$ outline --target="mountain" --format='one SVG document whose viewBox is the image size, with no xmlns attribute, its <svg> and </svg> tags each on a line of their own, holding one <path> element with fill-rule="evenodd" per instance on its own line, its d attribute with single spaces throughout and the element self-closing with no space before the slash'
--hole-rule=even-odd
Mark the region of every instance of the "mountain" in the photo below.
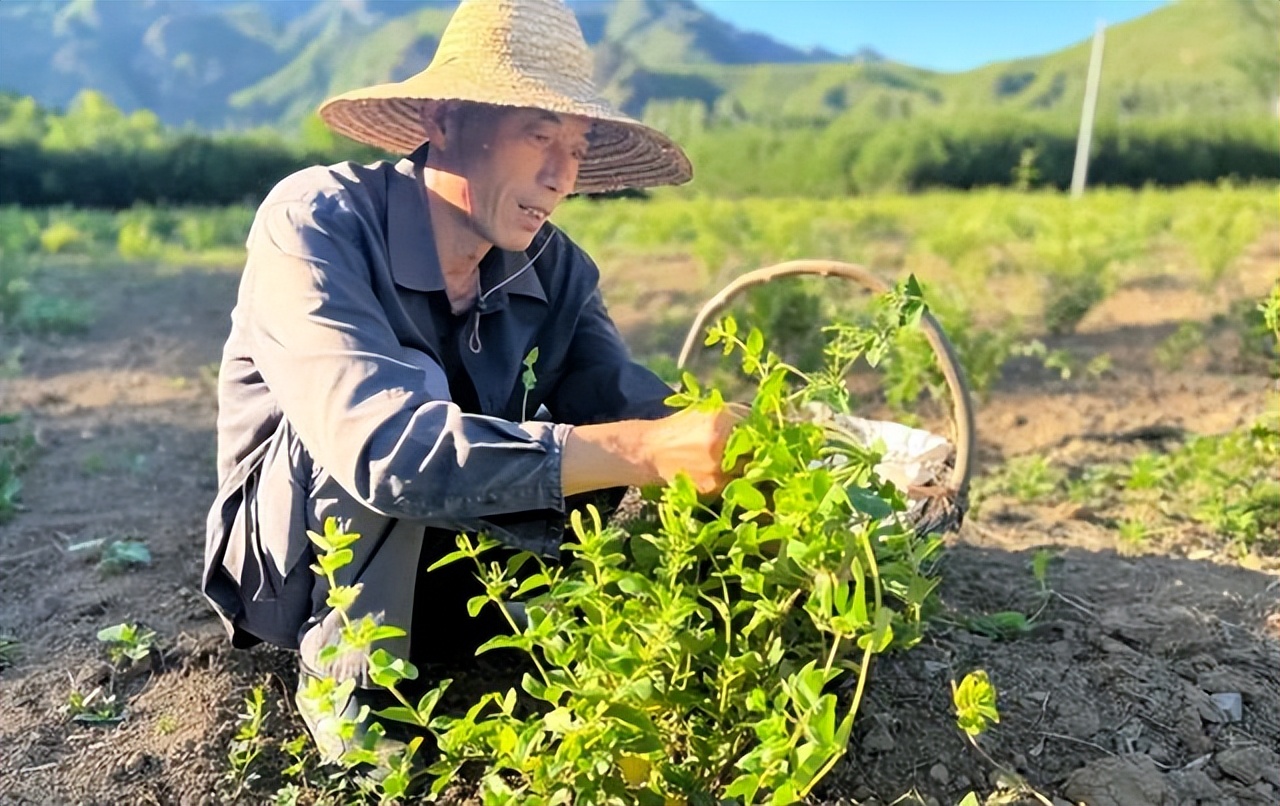
<svg viewBox="0 0 1280 806">
<path fill-rule="evenodd" d="M 166 123 L 211 128 L 296 127 L 326 96 L 362 85 L 406 78 L 429 62 L 455 3 L 445 0 L 5 0 L 0 3 L 0 88 L 31 96 L 46 106 L 65 106 L 84 88 L 101 90 L 125 111 L 149 107 Z M 632 114 L 719 122 L 756 121 L 772 124 L 821 123 L 851 116 L 880 120 L 923 115 L 1006 111 L 1078 116 L 1089 54 L 1089 41 L 1043 56 L 993 64 L 962 73 L 944 74 L 895 63 L 865 49 L 849 56 L 795 49 L 763 35 L 738 30 L 689 0 L 569 0 L 596 55 L 596 77 L 604 93 Z M 1280 5 L 1274 0 L 1183 0 L 1108 30 L 1100 114 L 1139 117 L 1187 117 L 1210 114 L 1249 117 L 1275 116 L 1280 80 Z"/>
</svg>

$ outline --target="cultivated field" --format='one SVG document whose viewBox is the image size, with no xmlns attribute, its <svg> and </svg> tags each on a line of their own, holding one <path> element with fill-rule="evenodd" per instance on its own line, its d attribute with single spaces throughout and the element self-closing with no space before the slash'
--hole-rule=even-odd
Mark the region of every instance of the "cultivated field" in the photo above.
<svg viewBox="0 0 1280 806">
<path fill-rule="evenodd" d="M 1280 306 L 1280 211 L 1275 188 L 1220 186 L 1174 191 L 1099 191 L 1076 203 L 1057 195 L 985 191 L 824 201 L 675 199 L 572 201 L 556 220 L 597 258 L 611 311 L 638 356 L 669 378 L 686 331 L 701 303 L 737 273 L 794 258 L 830 258 L 864 264 L 891 281 L 914 273 L 960 354 L 976 394 L 979 462 L 969 516 L 931 570 L 942 578 L 940 602 L 917 646 L 875 659 L 848 753 L 809 799 L 814 803 L 967 803 L 1275 804 L 1280 794 L 1280 415 L 1277 411 L 1277 334 L 1259 306 Z M 0 738 L 0 803 L 316 803 L 344 797 L 309 760 L 291 698 L 296 673 L 290 655 L 270 648 L 234 652 L 198 592 L 205 510 L 213 495 L 214 381 L 252 211 L 136 209 L 116 214 L 71 210 L 0 210 Z M 834 279 L 773 285 L 737 310 L 790 354 L 803 355 L 823 322 L 858 315 L 858 298 Z M 920 342 L 907 339 L 875 373 L 858 373 L 859 409 L 872 416 L 938 425 L 940 387 Z M 956 724 L 950 685 L 983 668 L 997 689 L 1000 721 L 971 745 Z M 476 691 L 510 674 L 483 661 L 472 670 L 443 670 Z M 155 633 L 143 636 L 98 632 L 124 623 Z"/>
</svg>

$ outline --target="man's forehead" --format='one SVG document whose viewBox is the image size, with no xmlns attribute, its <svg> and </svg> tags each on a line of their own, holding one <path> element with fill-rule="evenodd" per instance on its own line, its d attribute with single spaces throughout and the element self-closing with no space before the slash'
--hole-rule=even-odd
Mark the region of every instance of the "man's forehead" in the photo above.
<svg viewBox="0 0 1280 806">
<path fill-rule="evenodd" d="M 539 122 L 547 122 L 558 126 L 580 130 L 584 136 L 589 136 L 594 127 L 594 122 L 588 118 L 574 115 L 563 115 L 540 109 L 523 110 L 531 114 L 531 118 Z"/>
</svg>

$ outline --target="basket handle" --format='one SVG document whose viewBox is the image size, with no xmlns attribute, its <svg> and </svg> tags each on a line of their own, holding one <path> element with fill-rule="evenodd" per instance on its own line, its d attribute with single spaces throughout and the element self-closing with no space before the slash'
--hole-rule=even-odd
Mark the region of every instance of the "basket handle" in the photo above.
<svg viewBox="0 0 1280 806">
<path fill-rule="evenodd" d="M 737 277 L 703 305 L 686 337 L 678 359 L 678 367 L 683 369 L 700 340 L 707 321 L 744 290 L 783 277 L 799 275 L 836 276 L 856 282 L 869 292 L 882 293 L 891 289 L 887 283 L 862 266 L 829 260 L 795 260 L 757 269 Z M 973 457 L 975 429 L 973 407 L 967 383 L 954 349 L 936 319 L 927 310 L 921 320 L 921 325 L 943 373 L 953 403 L 952 416 L 955 435 L 956 460 L 947 486 L 962 497 L 967 494 Z"/>
</svg>

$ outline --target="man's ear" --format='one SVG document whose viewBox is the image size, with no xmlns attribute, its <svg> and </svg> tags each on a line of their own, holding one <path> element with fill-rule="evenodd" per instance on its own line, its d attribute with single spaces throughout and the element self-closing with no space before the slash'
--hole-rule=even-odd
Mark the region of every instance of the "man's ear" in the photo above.
<svg viewBox="0 0 1280 806">
<path fill-rule="evenodd" d="M 421 120 L 426 137 L 435 149 L 443 150 L 447 149 L 448 138 L 456 122 L 457 116 L 453 113 L 452 104 L 446 101 L 423 104 L 421 115 Z"/>
</svg>

